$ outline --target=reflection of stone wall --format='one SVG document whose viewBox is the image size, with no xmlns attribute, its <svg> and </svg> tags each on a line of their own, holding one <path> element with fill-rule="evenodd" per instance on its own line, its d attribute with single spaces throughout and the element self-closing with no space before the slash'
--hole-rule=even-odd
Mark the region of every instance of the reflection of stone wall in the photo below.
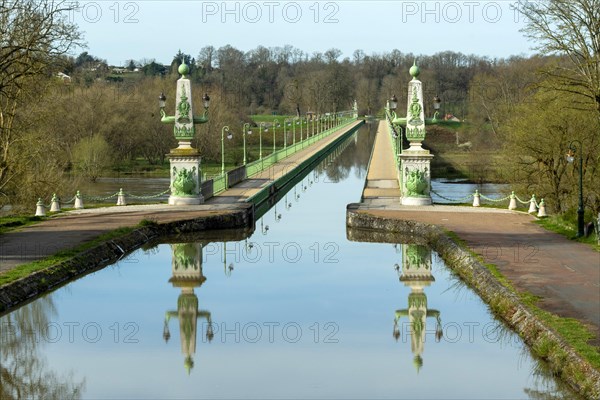
<svg viewBox="0 0 600 400">
<path fill-rule="evenodd" d="M 348 240 L 364 235 L 364 230 L 379 231 L 378 239 L 385 243 L 398 243 L 397 235 L 403 235 L 407 238 L 417 238 L 420 244 L 424 241 L 443 258 L 447 266 L 457 273 L 491 307 L 495 314 L 499 316 L 516 332 L 522 337 L 533 353 L 545 359 L 564 381 L 568 383 L 573 390 L 589 398 L 600 398 L 600 372 L 568 346 L 563 339 L 521 303 L 517 295 L 501 284 L 484 265 L 471 255 L 467 249 L 463 249 L 438 226 L 411 221 L 383 218 L 354 210 L 350 204 L 347 211 Z M 536 353 L 537 348 L 552 349 L 549 355 Z"/>
<path fill-rule="evenodd" d="M 0 292 L 0 312 L 5 312 L 48 291 L 79 277 L 102 268 L 117 261 L 127 253 L 139 248 L 150 241 L 178 232 L 182 234 L 210 230 L 223 229 L 254 228 L 253 205 L 249 204 L 241 204 L 237 210 L 217 215 L 212 215 L 138 228 L 129 233 L 117 238 L 112 239 L 80 254 L 67 261 L 63 262 L 19 280 L 3 286 Z"/>
</svg>

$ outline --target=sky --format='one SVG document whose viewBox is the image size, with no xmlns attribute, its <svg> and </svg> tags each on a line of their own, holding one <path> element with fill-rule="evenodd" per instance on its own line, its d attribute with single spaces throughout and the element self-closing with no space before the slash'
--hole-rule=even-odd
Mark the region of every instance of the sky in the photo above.
<svg viewBox="0 0 600 400">
<path fill-rule="evenodd" d="M 396 48 L 404 53 L 424 54 L 429 55 L 446 50 L 495 58 L 532 54 L 531 45 L 520 31 L 524 24 L 523 18 L 514 7 L 519 5 L 516 0 L 485 1 L 371 1 L 362 0 L 342 1 L 213 1 L 189 0 L 185 1 L 145 0 L 129 1 L 98 0 L 79 2 L 79 8 L 68 16 L 85 34 L 88 52 L 112 65 L 125 65 L 127 60 L 153 60 L 169 64 L 178 50 L 196 57 L 202 47 L 211 45 L 217 48 L 228 44 L 243 51 L 248 51 L 259 46 L 272 47 L 291 45 L 309 54 L 335 48 L 342 50 L 341 58 L 350 57 L 359 48 L 367 54 L 388 52 Z"/>
</svg>

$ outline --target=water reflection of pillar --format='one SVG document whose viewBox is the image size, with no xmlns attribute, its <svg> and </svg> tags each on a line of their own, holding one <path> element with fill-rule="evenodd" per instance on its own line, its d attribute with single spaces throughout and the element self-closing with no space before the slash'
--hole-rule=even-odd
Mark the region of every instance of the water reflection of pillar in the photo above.
<svg viewBox="0 0 600 400">
<path fill-rule="evenodd" d="M 197 319 L 204 318 L 208 323 L 206 336 L 209 342 L 213 339 L 213 333 L 211 327 L 211 312 L 198 309 L 198 299 L 194 291 L 194 287 L 200 287 L 206 279 L 202 272 L 202 245 L 198 243 L 171 244 L 172 254 L 172 277 L 168 280 L 173 286 L 181 289 L 177 304 L 177 310 L 166 311 L 163 336 L 166 342 L 170 339 L 169 324 L 170 318 L 177 318 L 179 322 L 181 349 L 185 357 L 184 366 L 189 374 L 194 365 L 193 356 L 196 350 Z"/>
<path fill-rule="evenodd" d="M 411 288 L 411 292 L 408 297 L 408 308 L 397 310 L 395 314 L 393 335 L 397 341 L 400 336 L 400 330 L 398 326 L 398 321 L 404 316 L 408 317 L 411 339 L 411 349 L 414 356 L 413 362 L 418 373 L 423 364 L 422 354 L 424 350 L 426 327 L 426 319 L 433 316 L 436 320 L 436 341 L 440 340 L 442 336 L 441 315 L 438 310 L 428 309 L 427 302 L 427 298 L 424 292 L 424 288 L 430 285 L 435 279 L 432 274 L 431 265 L 431 250 L 425 246 L 417 245 L 402 245 L 402 272 L 396 264 L 400 281 Z"/>
</svg>

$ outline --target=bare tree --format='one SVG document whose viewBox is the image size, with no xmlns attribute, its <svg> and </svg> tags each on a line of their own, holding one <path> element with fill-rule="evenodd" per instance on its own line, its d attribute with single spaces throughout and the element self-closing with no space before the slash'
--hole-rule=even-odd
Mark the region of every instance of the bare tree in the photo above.
<svg viewBox="0 0 600 400">
<path fill-rule="evenodd" d="M 573 106 L 589 111 L 591 103 L 600 116 L 600 0 L 561 0 L 531 1 L 520 0 L 518 9 L 526 18 L 526 26 L 523 30 L 526 35 L 537 43 L 536 50 L 543 54 L 554 55 L 563 55 L 567 57 L 569 62 L 558 62 L 552 68 L 548 68 L 543 71 L 550 79 L 546 80 L 552 89 L 572 93 L 582 99 Z"/>
<path fill-rule="evenodd" d="M 81 35 L 76 26 L 68 20 L 68 15 L 77 4 L 69 1 L 47 0 L 0 0 L 0 194 L 6 196 L 5 187 L 14 177 L 14 171 L 21 168 L 15 165 L 12 154 L 22 137 L 24 126 L 19 121 L 31 122 L 32 115 L 27 113 L 26 107 L 31 104 L 42 90 L 40 78 L 55 74 L 60 71 L 60 63 L 65 60 L 65 56 L 81 43 Z M 19 114 L 26 114 L 20 119 Z M 23 156 L 17 159 L 23 161 Z"/>
</svg>

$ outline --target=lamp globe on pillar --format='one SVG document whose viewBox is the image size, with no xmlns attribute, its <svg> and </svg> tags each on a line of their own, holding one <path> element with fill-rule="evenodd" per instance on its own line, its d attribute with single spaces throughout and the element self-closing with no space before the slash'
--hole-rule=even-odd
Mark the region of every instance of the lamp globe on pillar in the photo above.
<svg viewBox="0 0 600 400">
<path fill-rule="evenodd" d="M 442 101 L 438 95 L 436 95 L 433 99 L 434 115 L 433 119 L 436 120 L 437 120 L 441 106 Z"/>
<path fill-rule="evenodd" d="M 395 94 L 390 98 L 389 103 L 389 107 L 391 111 L 395 113 L 398 104 L 398 100 Z"/>
</svg>

